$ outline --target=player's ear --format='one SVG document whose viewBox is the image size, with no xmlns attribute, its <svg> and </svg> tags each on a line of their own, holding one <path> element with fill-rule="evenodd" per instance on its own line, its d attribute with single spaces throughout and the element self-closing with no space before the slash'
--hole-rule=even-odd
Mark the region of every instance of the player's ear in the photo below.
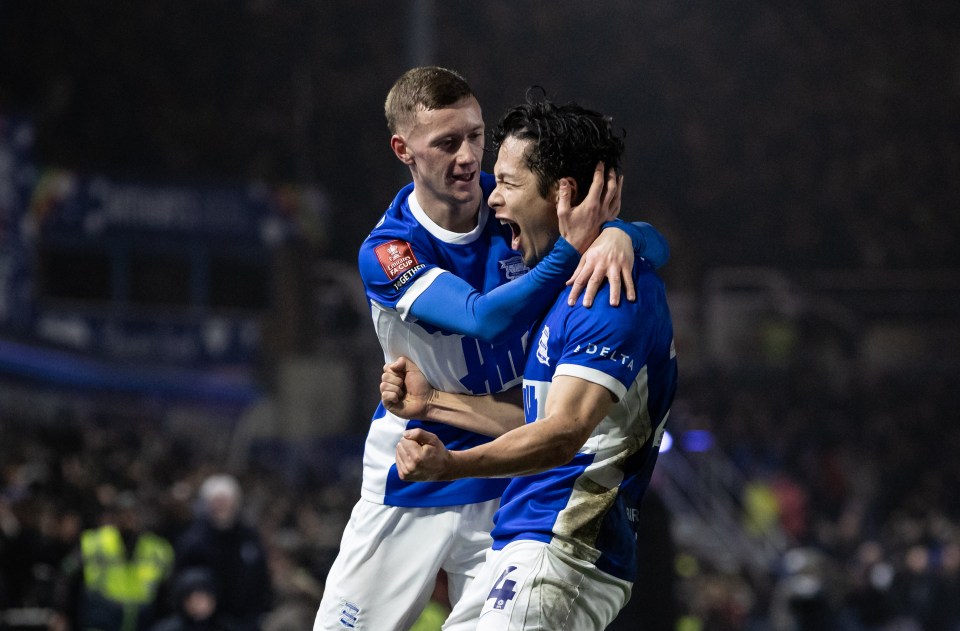
<svg viewBox="0 0 960 631">
<path fill-rule="evenodd" d="M 408 165 L 413 162 L 413 158 L 409 151 L 408 147 L 404 138 L 398 134 L 394 134 L 390 140 L 390 144 L 391 148 L 400 161 Z"/>
</svg>

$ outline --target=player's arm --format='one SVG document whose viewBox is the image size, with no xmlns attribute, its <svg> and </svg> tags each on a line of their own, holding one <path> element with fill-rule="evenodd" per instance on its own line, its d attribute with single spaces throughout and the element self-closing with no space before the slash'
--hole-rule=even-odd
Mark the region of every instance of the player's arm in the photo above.
<svg viewBox="0 0 960 631">
<path fill-rule="evenodd" d="M 422 429 L 406 430 L 396 449 L 397 466 L 401 479 L 417 481 L 458 479 L 468 477 L 495 477 L 527 475 L 544 471 L 567 463 L 573 458 L 608 412 L 614 401 L 612 393 L 603 386 L 570 375 L 558 375 L 553 380 L 545 406 L 545 417 L 510 431 L 488 443 L 462 451 L 448 451 L 435 435 Z"/>
<path fill-rule="evenodd" d="M 629 301 L 635 301 L 636 295 L 632 274 L 634 256 L 643 257 L 656 269 L 662 267 L 669 257 L 669 249 L 666 238 L 649 224 L 641 222 L 631 224 L 618 219 L 623 178 L 612 170 L 606 173 L 605 193 L 613 196 L 613 202 L 604 207 L 611 211 L 597 238 L 581 232 L 590 225 L 581 220 L 574 222 L 577 207 L 571 208 L 566 198 L 574 193 L 568 184 L 561 180 L 559 192 L 558 218 L 562 235 L 575 245 L 582 242 L 578 238 L 578 228 L 581 239 L 585 236 L 589 245 L 585 251 L 579 247 L 582 256 L 576 270 L 566 283 L 571 289 L 567 304 L 574 305 L 583 291 L 583 306 L 590 307 L 597 293 L 605 281 L 610 283 L 609 301 L 611 305 L 618 306 L 622 289 Z M 593 183 L 587 197 L 598 195 L 597 182 L 603 178 L 603 166 L 601 162 L 595 171 Z"/>
<path fill-rule="evenodd" d="M 561 238 L 548 255 L 526 274 L 483 294 L 453 273 L 440 273 L 410 305 L 410 313 L 418 319 L 449 332 L 457 333 L 492 343 L 496 342 L 509 334 L 523 334 L 550 303 L 545 297 L 555 297 L 568 277 L 577 267 L 580 257 L 577 250 Z"/>
<path fill-rule="evenodd" d="M 603 224 L 601 236 L 608 231 L 615 235 L 619 235 L 617 228 L 629 237 L 632 248 L 634 254 L 647 260 L 654 269 L 660 269 L 669 260 L 670 252 L 669 244 L 664 236 L 650 224 L 645 222 L 626 222 L 620 219 L 614 219 Z"/>
<path fill-rule="evenodd" d="M 498 436 L 524 424 L 521 389 L 517 387 L 493 395 L 476 396 L 441 392 L 431 386 L 415 363 L 404 357 L 385 365 L 380 386 L 382 403 L 387 410 L 402 418 L 414 418 L 439 422 L 492 437 Z"/>
<path fill-rule="evenodd" d="M 617 219 L 604 224 L 602 232 L 582 256 L 576 270 L 566 283 L 571 289 L 568 298 L 568 304 L 574 306 L 582 291 L 584 307 L 591 307 L 596 294 L 606 281 L 610 283 L 609 301 L 612 306 L 618 306 L 622 292 L 631 303 L 636 297 L 632 271 L 635 256 L 644 258 L 656 269 L 665 264 L 669 257 L 669 247 L 663 235 L 649 224 L 642 222 L 628 223 Z"/>
</svg>

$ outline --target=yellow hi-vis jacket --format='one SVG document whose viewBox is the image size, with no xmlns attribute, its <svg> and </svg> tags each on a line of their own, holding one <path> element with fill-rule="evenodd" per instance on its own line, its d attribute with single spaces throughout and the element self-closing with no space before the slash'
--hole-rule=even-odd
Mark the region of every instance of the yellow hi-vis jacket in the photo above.
<svg viewBox="0 0 960 631">
<path fill-rule="evenodd" d="M 108 525 L 95 529 L 84 531 L 81 537 L 81 549 L 85 587 L 87 591 L 96 593 L 108 600 L 124 605 L 141 606 L 152 602 L 161 583 L 172 571 L 174 555 L 171 545 L 164 539 L 151 533 L 143 533 L 138 537 L 133 553 L 128 557 L 120 532 L 116 527 Z"/>
</svg>

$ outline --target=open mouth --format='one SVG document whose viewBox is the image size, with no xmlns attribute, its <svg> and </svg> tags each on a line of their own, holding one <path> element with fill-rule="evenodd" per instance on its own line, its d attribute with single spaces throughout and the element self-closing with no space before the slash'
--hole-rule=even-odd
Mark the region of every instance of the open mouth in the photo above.
<svg viewBox="0 0 960 631">
<path fill-rule="evenodd" d="M 520 240 L 521 230 L 518 224 L 509 220 L 504 219 L 500 219 L 502 225 L 509 227 L 511 231 L 511 248 L 517 251 L 521 251 L 520 244 Z"/>
<path fill-rule="evenodd" d="M 456 181 L 461 182 L 468 183 L 472 182 L 476 176 L 476 172 L 467 173 L 455 174 L 451 177 Z"/>
</svg>

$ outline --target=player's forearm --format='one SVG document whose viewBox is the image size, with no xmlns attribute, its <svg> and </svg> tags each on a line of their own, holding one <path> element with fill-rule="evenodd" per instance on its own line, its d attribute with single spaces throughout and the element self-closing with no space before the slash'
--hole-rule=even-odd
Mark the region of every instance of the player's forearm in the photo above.
<svg viewBox="0 0 960 631">
<path fill-rule="evenodd" d="M 418 319 L 443 329 L 492 343 L 500 342 L 505 335 L 521 335 L 538 319 L 575 269 L 579 261 L 579 253 L 565 240 L 558 240 L 548 255 L 527 273 L 484 294 L 479 292 L 466 282 L 453 274 L 442 274 L 411 304 L 411 313 Z"/>
<path fill-rule="evenodd" d="M 436 391 L 427 405 L 425 420 L 435 421 L 488 436 L 497 437 L 524 424 L 520 388 L 513 388 L 505 392 L 492 395 L 477 396 L 447 393 Z"/>
<path fill-rule="evenodd" d="M 469 477 L 513 477 L 538 473 L 568 463 L 576 454 L 585 441 L 582 431 L 575 427 L 565 425 L 559 422 L 551 423 L 547 418 L 512 430 L 489 443 L 463 451 L 451 451 L 448 472 L 442 479 L 457 479 Z"/>
<path fill-rule="evenodd" d="M 607 413 L 613 401 L 610 392 L 604 387 L 573 376 L 557 375 L 546 401 L 544 418 L 515 429 L 486 444 L 466 450 L 450 452 L 451 479 L 465 477 L 494 477 L 528 475 L 568 463 L 578 452 Z"/>
</svg>

